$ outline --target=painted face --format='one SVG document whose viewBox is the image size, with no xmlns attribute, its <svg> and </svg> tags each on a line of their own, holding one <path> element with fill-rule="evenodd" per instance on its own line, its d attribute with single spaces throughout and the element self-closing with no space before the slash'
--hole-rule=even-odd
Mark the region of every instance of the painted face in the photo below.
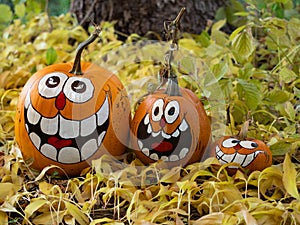
<svg viewBox="0 0 300 225">
<path fill-rule="evenodd" d="M 54 72 L 46 75 L 37 83 L 38 99 L 31 98 L 36 102 L 32 102 L 30 95 L 37 95 L 32 91 L 28 93 L 26 97 L 24 107 L 25 126 L 31 141 L 37 149 L 46 157 L 52 160 L 62 163 L 78 163 L 86 160 L 92 156 L 100 147 L 105 136 L 109 125 L 110 104 L 109 100 L 108 93 L 104 95 L 104 99 L 100 98 L 95 102 L 95 113 L 89 112 L 85 112 L 86 115 L 81 119 L 74 119 L 74 114 L 69 112 L 72 110 L 88 111 L 84 109 L 86 102 L 90 101 L 94 96 L 94 91 L 98 92 L 90 79 L 82 77 L 69 77 L 65 74 L 60 72 Z M 50 114 L 41 112 L 39 102 L 44 101 L 44 107 L 49 108 L 54 102 L 54 107 L 52 110 L 56 114 L 48 116 Z M 65 106 L 68 104 L 77 104 L 77 110 L 74 106 L 69 109 Z"/>
<path fill-rule="evenodd" d="M 160 92 L 149 96 L 143 101 L 136 111 L 134 116 L 132 129 L 134 146 L 138 158 L 142 160 L 146 164 L 160 160 L 173 165 L 182 165 L 192 161 L 199 160 L 203 153 L 203 149 L 207 144 L 209 136 L 206 132 L 210 133 L 210 126 L 206 114 L 200 114 L 199 111 L 204 112 L 204 110 L 200 104 L 195 104 L 186 94 L 184 90 L 181 96 L 169 96 Z M 205 126 L 207 129 L 205 132 Z"/>
<path fill-rule="evenodd" d="M 272 163 L 272 155 L 270 150 L 266 144 L 259 140 L 255 139 L 248 138 L 244 140 L 240 140 L 239 138 L 235 137 L 231 137 L 227 136 L 220 139 L 217 144 L 215 150 L 216 156 L 218 160 L 219 160 L 221 164 L 225 164 L 233 162 L 238 164 L 242 167 L 250 170 L 251 171 L 257 170 L 261 170 L 271 165 Z M 239 168 L 236 166 L 228 166 L 234 169 Z"/>
<path fill-rule="evenodd" d="M 74 163 L 78 166 L 78 170 L 87 166 L 87 162 L 106 153 L 113 155 L 120 155 L 124 153 L 129 133 L 130 106 L 126 92 L 118 79 L 111 73 L 97 66 L 92 67 L 82 75 L 78 76 L 68 73 L 69 68 L 64 68 L 66 64 L 61 64 L 62 66 L 55 65 L 56 70 L 51 67 L 36 74 L 31 78 L 25 86 L 21 94 L 17 115 L 16 134 L 17 141 L 25 158 L 34 158 L 33 167 L 40 169 L 50 164 L 56 164 L 75 173 Z"/>
<path fill-rule="evenodd" d="M 185 158 L 191 147 L 192 141 L 190 126 L 185 118 L 185 114 L 181 113 L 180 103 L 176 100 L 166 101 L 160 98 L 155 101 L 149 113 L 146 114 L 143 119 L 138 128 L 137 135 L 139 148 L 145 155 L 153 160 L 157 160 L 160 159 L 167 162 L 170 161 L 177 161 Z"/>
</svg>

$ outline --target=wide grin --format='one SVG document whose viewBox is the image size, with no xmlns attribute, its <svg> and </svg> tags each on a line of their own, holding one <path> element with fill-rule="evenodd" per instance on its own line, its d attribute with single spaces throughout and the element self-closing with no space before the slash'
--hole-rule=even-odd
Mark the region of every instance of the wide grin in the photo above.
<svg viewBox="0 0 300 225">
<path fill-rule="evenodd" d="M 217 158 L 220 162 L 222 164 L 233 163 L 231 162 L 241 165 L 242 168 L 247 167 L 250 163 L 254 162 L 253 161 L 259 154 L 264 153 L 263 151 L 259 150 L 252 152 L 254 153 L 248 154 L 241 154 L 237 152 L 236 152 L 232 154 L 225 154 L 217 145 L 216 147 L 216 156 Z M 229 168 L 239 168 L 236 166 L 229 166 Z"/>
<path fill-rule="evenodd" d="M 154 132 L 150 123 L 149 114 L 147 114 L 139 125 L 137 133 L 138 143 L 139 148 L 143 153 L 143 154 L 152 159 L 156 161 L 160 159 L 166 162 L 171 161 L 178 161 L 184 159 L 190 150 L 191 146 L 192 137 L 191 135 L 190 128 L 184 118 L 181 123 L 175 130 L 172 134 L 165 133 L 162 129 L 158 132 Z"/>
<path fill-rule="evenodd" d="M 64 118 L 59 112 L 55 117 L 51 118 L 44 117 L 32 106 L 30 98 L 28 93 L 25 102 L 25 108 L 24 112 L 25 122 L 25 126 L 31 141 L 37 149 L 46 157 L 52 160 L 65 164 L 79 163 L 86 160 L 96 153 L 102 143 L 109 125 L 109 104 L 107 95 L 104 102 L 96 113 L 82 120 L 72 120 Z"/>
</svg>

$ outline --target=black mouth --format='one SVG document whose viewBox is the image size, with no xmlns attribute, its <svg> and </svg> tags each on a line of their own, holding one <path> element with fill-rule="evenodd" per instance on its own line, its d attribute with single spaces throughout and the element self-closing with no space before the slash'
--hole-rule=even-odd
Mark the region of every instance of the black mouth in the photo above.
<svg viewBox="0 0 300 225">
<path fill-rule="evenodd" d="M 24 110 L 25 126 L 31 141 L 38 151 L 39 151 L 46 157 L 52 160 L 65 164 L 79 163 L 86 160 L 96 153 L 101 145 L 106 134 L 109 124 L 109 107 L 108 98 L 106 98 L 100 109 L 94 114 L 89 117 L 82 120 L 71 120 L 64 118 L 61 114 L 57 114 L 55 117 L 51 118 L 44 117 L 32 106 L 29 95 L 28 95 L 26 99 Z"/>
<path fill-rule="evenodd" d="M 151 124 L 149 120 L 149 113 L 143 119 L 140 124 L 137 131 L 138 144 L 139 148 L 143 153 L 143 154 L 152 159 L 156 161 L 160 159 L 167 162 L 170 161 L 178 161 L 184 159 L 190 150 L 192 141 L 192 137 L 191 132 L 189 126 L 184 118 L 179 126 L 175 130 L 172 134 L 166 134 L 162 129 L 158 132 L 153 132 Z"/>
</svg>

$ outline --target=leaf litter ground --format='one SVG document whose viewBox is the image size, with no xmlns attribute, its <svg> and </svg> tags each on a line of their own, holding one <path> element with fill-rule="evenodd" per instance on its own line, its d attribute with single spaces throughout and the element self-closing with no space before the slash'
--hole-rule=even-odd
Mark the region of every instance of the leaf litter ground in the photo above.
<svg viewBox="0 0 300 225">
<path fill-rule="evenodd" d="M 146 167 L 130 152 L 118 160 L 105 156 L 97 160 L 78 177 L 70 178 L 59 178 L 56 174 L 46 175 L 51 166 L 40 172 L 34 171 L 27 166 L 31 161 L 24 162 L 19 149 L 14 141 L 14 121 L 15 109 L 21 89 L 31 75 L 48 64 L 73 60 L 76 43 L 85 40 L 88 34 L 68 15 L 53 18 L 54 31 L 48 32 L 49 27 L 46 15 L 41 15 L 32 19 L 25 24 L 18 20 L 4 30 L 0 44 L 1 54 L 1 72 L 0 93 L 1 99 L 0 118 L 1 165 L 0 172 L 0 224 L 189 224 L 300 224 L 299 179 L 299 103 L 300 83 L 299 76 L 287 61 L 296 61 L 298 52 L 297 34 L 285 34 L 295 38 L 289 44 L 292 50 L 276 51 L 268 38 L 262 43 L 255 39 L 248 30 L 244 33 L 234 32 L 229 36 L 220 31 L 222 21 L 212 26 L 210 36 L 203 33 L 197 37 L 186 33 L 180 41 L 180 46 L 202 59 L 206 66 L 196 64 L 197 69 L 201 68 L 200 75 L 193 76 L 194 62 L 187 57 L 183 58 L 176 68 L 180 76 L 181 85 L 192 89 L 203 101 L 210 116 L 213 121 L 214 137 L 236 133 L 250 110 L 255 120 L 255 125 L 249 131 L 249 135 L 262 139 L 270 145 L 274 156 L 274 165 L 260 172 L 256 171 L 250 174 L 241 170 L 233 176 L 229 176 L 226 170 L 227 165 L 221 165 L 214 157 L 182 168 L 178 167 L 170 169 L 160 168 L 156 164 Z M 132 63 L 120 62 L 123 57 L 112 57 L 117 52 L 121 56 L 125 51 L 116 51 L 123 45 L 144 39 L 134 34 L 128 37 L 126 43 L 117 40 L 112 23 L 102 23 L 103 30 L 101 42 L 89 46 L 84 56 L 86 60 L 105 64 L 116 65 L 115 71 L 128 89 L 132 102 L 137 102 L 140 97 L 157 86 L 157 73 L 162 58 L 155 59 L 157 54 L 164 54 L 149 48 L 145 50 L 152 60 L 140 60 L 139 53 L 122 56 Z M 211 94 L 212 90 L 202 88 L 214 82 L 220 86 L 224 95 L 224 103 L 220 102 Z M 224 114 L 212 114 L 219 105 L 225 106 L 231 119 L 228 123 L 224 123 Z M 293 20 L 293 26 L 300 26 L 300 22 Z M 292 22 L 275 20 L 278 24 Z M 204 75 L 212 72 L 214 79 Z M 276 31 L 272 29 L 270 35 L 276 35 Z M 288 60 L 280 55 L 290 55 Z M 248 57 L 237 58 L 241 54 Z M 242 45 L 249 45 L 246 49 Z M 268 50 L 262 48 L 263 44 Z"/>
</svg>

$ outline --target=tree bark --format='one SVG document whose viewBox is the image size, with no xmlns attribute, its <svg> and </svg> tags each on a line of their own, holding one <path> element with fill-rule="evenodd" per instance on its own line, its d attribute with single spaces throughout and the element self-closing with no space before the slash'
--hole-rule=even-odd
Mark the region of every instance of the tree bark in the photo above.
<svg viewBox="0 0 300 225">
<path fill-rule="evenodd" d="M 102 21 L 116 21 L 115 28 L 118 31 L 127 35 L 134 33 L 144 36 L 150 31 L 157 33 L 158 35 L 162 35 L 164 28 L 164 21 L 174 19 L 182 7 L 186 7 L 186 12 L 181 21 L 181 23 L 184 32 L 195 33 L 199 33 L 206 27 L 209 20 L 213 20 L 217 9 L 226 4 L 229 0 L 73 0 L 70 9 L 71 13 L 75 14 L 81 25 L 86 28 L 93 22 L 98 24 Z"/>
</svg>

